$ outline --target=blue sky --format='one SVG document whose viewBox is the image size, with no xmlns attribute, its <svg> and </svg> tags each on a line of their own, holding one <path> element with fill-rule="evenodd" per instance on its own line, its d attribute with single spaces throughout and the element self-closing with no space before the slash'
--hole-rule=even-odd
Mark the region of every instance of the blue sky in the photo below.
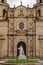
<svg viewBox="0 0 43 65">
<path fill-rule="evenodd" d="M 16 7 L 17 6 L 21 4 L 20 2 L 22 1 L 22 3 L 25 7 L 26 6 L 29 4 L 29 7 L 33 7 L 33 4 L 37 3 L 36 2 L 36 0 L 7 0 L 7 1 L 10 5 L 10 7 L 14 7 L 14 3 Z"/>
</svg>

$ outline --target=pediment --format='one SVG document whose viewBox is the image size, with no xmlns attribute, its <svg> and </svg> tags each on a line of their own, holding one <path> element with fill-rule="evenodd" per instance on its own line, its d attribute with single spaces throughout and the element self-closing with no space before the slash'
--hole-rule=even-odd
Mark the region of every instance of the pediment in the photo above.
<svg viewBox="0 0 43 65">
<path fill-rule="evenodd" d="M 27 7 L 26 6 L 20 5 L 21 6 L 17 6 L 16 9 L 21 9 L 19 8 L 27 9 Z"/>
<path fill-rule="evenodd" d="M 24 6 L 19 6 L 17 7 L 16 7 L 14 11 L 15 11 L 14 14 L 15 12 L 15 17 L 25 17 L 27 14 L 27 8 Z"/>
</svg>

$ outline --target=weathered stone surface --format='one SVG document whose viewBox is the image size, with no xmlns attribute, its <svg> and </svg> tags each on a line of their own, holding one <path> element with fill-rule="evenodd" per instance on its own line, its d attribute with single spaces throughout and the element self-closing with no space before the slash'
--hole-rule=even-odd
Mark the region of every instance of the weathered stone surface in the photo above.
<svg viewBox="0 0 43 65">
<path fill-rule="evenodd" d="M 42 0 L 37 0 L 37 2 L 36 6 L 35 6 L 32 8 L 26 7 L 22 5 L 18 6 L 19 7 L 10 8 L 8 4 L 7 5 L 7 0 L 0 0 L 0 58 L 4 58 L 8 57 L 13 58 L 11 57 L 16 58 L 18 58 L 19 54 L 18 47 L 19 45 L 20 47 L 21 41 L 25 43 L 26 46 L 23 45 L 25 44 L 22 44 L 24 48 L 25 54 L 27 57 L 27 58 L 31 58 L 29 57 L 33 58 L 35 57 L 42 58 L 43 60 L 43 0 L 41 4 L 40 1 Z M 20 24 L 22 21 L 23 25 Z M 19 43 L 20 41 L 20 45 Z M 3 1 L 5 2 L 2 2 Z"/>
</svg>

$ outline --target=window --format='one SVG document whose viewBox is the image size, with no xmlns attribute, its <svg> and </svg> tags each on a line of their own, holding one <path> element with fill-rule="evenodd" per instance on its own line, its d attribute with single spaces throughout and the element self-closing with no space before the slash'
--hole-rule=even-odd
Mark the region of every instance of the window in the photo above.
<svg viewBox="0 0 43 65">
<path fill-rule="evenodd" d="M 24 27 L 24 23 L 22 22 L 19 23 L 19 28 L 22 30 Z"/>
<path fill-rule="evenodd" d="M 3 9 L 3 18 L 5 15 L 6 11 L 7 10 Z"/>
<path fill-rule="evenodd" d="M 42 3 L 42 0 L 40 0 L 40 3 Z"/>
<path fill-rule="evenodd" d="M 4 0 L 2 0 L 2 3 L 4 3 Z"/>
<path fill-rule="evenodd" d="M 41 11 L 39 9 L 38 11 L 38 16 L 42 15 L 41 14 Z"/>
</svg>

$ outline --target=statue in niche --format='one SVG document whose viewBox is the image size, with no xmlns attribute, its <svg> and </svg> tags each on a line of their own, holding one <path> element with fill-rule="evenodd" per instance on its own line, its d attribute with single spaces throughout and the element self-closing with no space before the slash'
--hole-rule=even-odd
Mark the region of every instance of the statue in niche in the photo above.
<svg viewBox="0 0 43 65">
<path fill-rule="evenodd" d="M 19 55 L 23 55 L 22 54 L 24 55 L 24 51 L 22 45 L 18 48 L 19 52 L 20 50 Z"/>
<path fill-rule="evenodd" d="M 19 54 L 18 59 L 26 59 L 26 57 L 24 53 L 24 49 L 23 49 L 22 45 L 17 49 L 19 50 Z"/>
<path fill-rule="evenodd" d="M 24 10 L 20 10 L 20 14 L 17 15 L 19 16 L 24 16 L 23 11 Z"/>
</svg>

